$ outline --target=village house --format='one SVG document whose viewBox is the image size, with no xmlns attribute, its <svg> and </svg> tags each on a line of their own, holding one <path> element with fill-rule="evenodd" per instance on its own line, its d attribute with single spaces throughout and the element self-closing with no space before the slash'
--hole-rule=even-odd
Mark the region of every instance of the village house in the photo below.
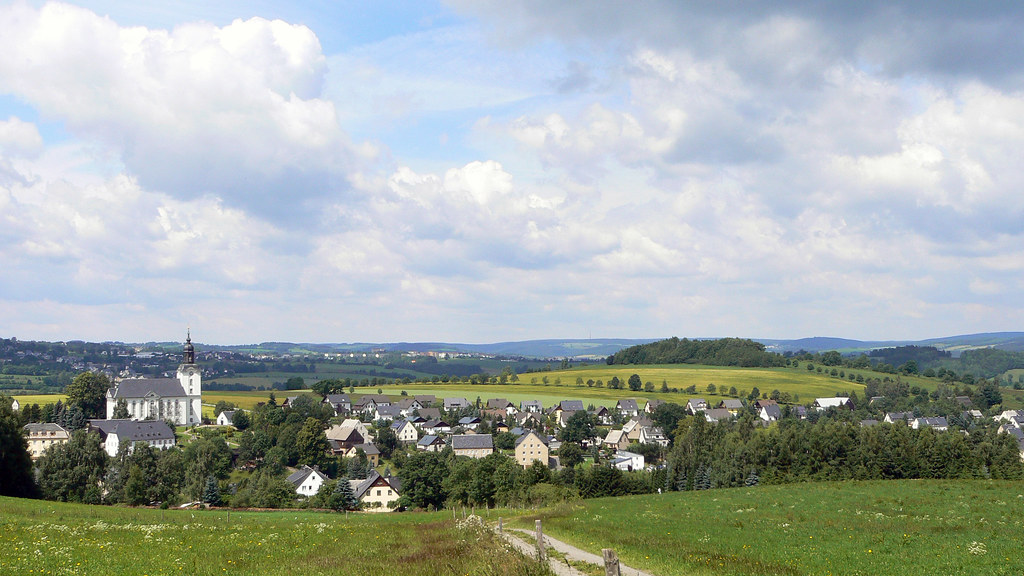
<svg viewBox="0 0 1024 576">
<path fill-rule="evenodd" d="M 782 415 L 781 408 L 776 404 L 772 404 L 770 405 L 765 405 L 760 409 L 759 414 L 760 419 L 766 422 L 773 422 L 779 420 Z M 730 414 L 735 415 L 731 411 Z"/>
<path fill-rule="evenodd" d="M 391 428 L 395 433 L 398 438 L 399 442 L 407 444 L 413 444 L 418 440 L 419 436 L 418 431 L 412 423 L 407 420 L 400 420 L 394 422 L 391 426 Z"/>
<path fill-rule="evenodd" d="M 469 402 L 463 397 L 453 397 L 451 398 L 444 398 L 443 403 L 443 407 L 445 411 L 461 410 L 470 406 Z"/>
<path fill-rule="evenodd" d="M 452 433 L 452 426 L 447 421 L 439 419 L 434 419 L 423 423 L 421 427 L 424 433 L 431 435 L 439 435 Z"/>
<path fill-rule="evenodd" d="M 217 417 L 216 421 L 216 425 L 221 426 L 234 426 L 234 418 L 236 411 L 223 410 Z"/>
<path fill-rule="evenodd" d="M 816 398 L 812 406 L 816 411 L 824 411 L 830 408 L 853 410 L 854 408 L 852 401 L 846 397 L 835 397 L 831 398 Z"/>
<path fill-rule="evenodd" d="M 688 413 L 695 416 L 698 412 L 706 411 L 708 408 L 707 402 L 702 398 L 694 398 L 687 401 L 685 408 Z"/>
<path fill-rule="evenodd" d="M 348 427 L 356 429 L 367 442 L 373 442 L 373 436 L 368 426 L 360 420 L 351 418 L 347 418 L 340 423 L 340 427 Z"/>
<path fill-rule="evenodd" d="M 643 455 L 621 450 L 619 450 L 614 455 L 611 461 L 612 465 L 621 470 L 626 471 L 643 470 L 645 463 Z"/>
<path fill-rule="evenodd" d="M 403 418 L 402 409 L 397 405 L 390 404 L 388 405 L 377 405 L 372 412 L 372 418 L 376 421 L 394 421 Z"/>
<path fill-rule="evenodd" d="M 624 431 L 620 429 L 621 430 L 610 430 L 602 442 L 602 447 L 609 448 L 616 450 L 624 450 L 629 446 L 630 440 Z"/>
<path fill-rule="evenodd" d="M 317 467 L 310 467 L 304 464 L 300 469 L 288 476 L 287 481 L 294 486 L 296 493 L 307 498 L 316 495 L 319 491 L 321 487 L 328 479 Z"/>
<path fill-rule="evenodd" d="M 28 449 L 30 456 L 33 460 L 37 459 L 51 446 L 68 442 L 70 435 L 68 431 L 59 425 L 52 423 L 31 423 L 24 426 L 25 436 L 28 443 Z"/>
<path fill-rule="evenodd" d="M 143 421 L 125 420 L 89 420 L 88 428 L 99 433 L 104 445 L 106 453 L 112 457 L 116 456 L 121 446 L 128 446 L 129 454 L 137 444 L 147 444 L 158 449 L 169 449 L 176 444 L 174 431 L 164 420 L 147 420 Z"/>
<path fill-rule="evenodd" d="M 519 411 L 513 403 L 503 398 L 487 399 L 486 408 L 488 410 L 502 410 L 506 415 L 511 416 L 515 414 Z"/>
<path fill-rule="evenodd" d="M 344 456 L 348 458 L 357 458 L 360 451 L 362 451 L 371 467 L 379 466 L 380 456 L 380 452 L 376 445 L 371 443 L 366 443 L 354 446 L 344 453 Z"/>
<path fill-rule="evenodd" d="M 546 439 L 531 431 L 518 438 L 515 443 L 515 461 L 525 468 L 529 467 L 536 461 L 542 462 L 547 467 L 549 463 L 549 447 Z"/>
<path fill-rule="evenodd" d="M 439 436 L 429 434 L 424 436 L 415 444 L 418 451 L 439 452 L 443 450 L 448 444 Z"/>
<path fill-rule="evenodd" d="M 382 476 L 375 470 L 371 470 L 365 480 L 351 480 L 355 497 L 360 503 L 363 510 L 373 512 L 379 511 L 384 512 L 392 510 L 396 508 L 400 497 L 401 483 L 399 478 L 390 476 L 386 477 Z"/>
<path fill-rule="evenodd" d="M 566 412 L 576 412 L 585 410 L 582 400 L 563 400 L 552 408 L 552 412 L 557 417 Z"/>
<path fill-rule="evenodd" d="M 481 424 L 481 420 L 479 418 L 471 416 L 467 416 L 462 418 L 458 421 L 457 426 L 467 430 L 475 431 L 479 426 Z"/>
<path fill-rule="evenodd" d="M 726 409 L 736 417 L 744 407 L 742 401 L 738 399 L 731 398 L 722 400 L 715 408 Z"/>
<path fill-rule="evenodd" d="M 912 421 L 911 426 L 914 429 L 931 428 L 937 431 L 944 431 L 948 430 L 948 423 L 946 418 L 942 417 L 920 417 L 922 418 L 917 418 Z"/>
<path fill-rule="evenodd" d="M 665 403 L 664 400 L 652 399 L 647 401 L 644 408 L 644 412 L 649 415 L 654 413 L 657 408 L 661 405 Z"/>
<path fill-rule="evenodd" d="M 322 402 L 331 406 L 336 417 L 340 417 L 349 414 L 352 409 L 352 403 L 348 394 L 329 394 L 323 398 Z"/>
<path fill-rule="evenodd" d="M 636 416 L 641 412 L 635 399 L 619 399 L 616 405 L 616 409 L 620 415 L 626 418 L 631 418 Z"/>
<path fill-rule="evenodd" d="M 892 412 L 886 414 L 883 420 L 886 423 L 893 424 L 898 422 L 903 424 L 907 424 L 915 418 L 913 412 Z"/>
<path fill-rule="evenodd" d="M 613 413 L 604 406 L 598 406 L 589 413 L 595 418 L 596 418 L 597 422 L 603 425 L 610 425 L 613 420 Z"/>
<path fill-rule="evenodd" d="M 520 412 L 539 413 L 543 412 L 543 406 L 540 400 L 523 400 L 520 405 Z"/>
<path fill-rule="evenodd" d="M 451 437 L 453 451 L 456 456 L 467 456 L 473 458 L 481 458 L 485 457 L 493 452 L 493 437 L 489 434 L 470 434 L 466 435 L 455 435 Z"/>
<path fill-rule="evenodd" d="M 326 430 L 325 435 L 331 445 L 332 449 L 335 453 L 342 453 L 346 452 L 353 447 L 367 442 L 366 437 L 360 432 L 358 428 L 350 426 L 336 425 Z"/>
<path fill-rule="evenodd" d="M 720 421 L 730 420 L 734 418 L 733 414 L 726 409 L 717 409 L 704 410 L 703 414 L 707 422 L 716 423 Z"/>
</svg>

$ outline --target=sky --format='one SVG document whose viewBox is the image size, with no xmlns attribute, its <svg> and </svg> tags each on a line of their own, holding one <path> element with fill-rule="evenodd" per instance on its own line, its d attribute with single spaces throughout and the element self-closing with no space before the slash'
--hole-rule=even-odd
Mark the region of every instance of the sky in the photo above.
<svg viewBox="0 0 1024 576">
<path fill-rule="evenodd" d="M 850 2 L 553 2 L 534 0 L 225 2 L 0 2 L 0 336 L 29 340 L 174 341 L 190 329 L 197 343 L 437 341 L 479 343 L 547 338 L 705 337 L 911 339 L 1022 329 L 1024 270 L 1024 4 L 1017 2 L 876 1 Z"/>
</svg>

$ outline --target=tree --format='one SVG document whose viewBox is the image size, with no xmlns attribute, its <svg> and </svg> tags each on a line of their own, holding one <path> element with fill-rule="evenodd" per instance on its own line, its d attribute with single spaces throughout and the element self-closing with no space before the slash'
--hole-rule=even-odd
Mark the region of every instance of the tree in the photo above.
<svg viewBox="0 0 1024 576">
<path fill-rule="evenodd" d="M 127 406 L 127 401 L 123 398 L 117 400 L 113 413 L 113 419 L 128 419 L 130 416 Z"/>
<path fill-rule="evenodd" d="M 315 418 L 307 418 L 296 436 L 296 445 L 299 463 L 311 466 L 323 466 L 326 462 L 329 445 L 321 422 Z"/>
<path fill-rule="evenodd" d="M 341 476 L 338 480 L 329 501 L 329 507 L 335 511 L 353 510 L 357 508 L 359 504 L 355 497 L 354 491 L 349 480 L 346 476 Z"/>
<path fill-rule="evenodd" d="M 621 382 L 617 376 L 613 376 L 608 383 L 608 388 L 613 389 L 619 389 L 621 386 Z"/>
<path fill-rule="evenodd" d="M 0 396 L 0 495 L 20 497 L 35 497 L 37 492 L 35 483 L 32 476 L 32 462 L 27 449 L 27 444 L 22 434 L 22 428 L 19 415 L 11 409 L 12 399 L 6 396 Z"/>
<path fill-rule="evenodd" d="M 584 460 L 582 447 L 577 442 L 563 442 L 558 452 L 560 464 L 564 467 L 572 468 L 579 464 L 582 464 Z"/>
<path fill-rule="evenodd" d="M 379 450 L 383 458 L 390 458 L 392 454 L 399 446 L 399 440 L 396 433 L 389 425 L 379 430 L 374 442 Z"/>
<path fill-rule="evenodd" d="M 300 390 L 305 388 L 305 383 L 302 377 L 294 376 L 296 377 L 290 377 L 285 383 L 285 388 L 288 390 Z"/>
<path fill-rule="evenodd" d="M 40 486 L 44 498 L 52 500 L 98 504 L 101 500 L 100 482 L 104 476 L 109 458 L 103 448 L 98 434 L 75 431 L 68 442 L 52 446 L 37 462 L 40 480 Z"/>
<path fill-rule="evenodd" d="M 560 439 L 564 442 L 572 442 L 581 443 L 589 440 L 595 436 L 596 430 L 593 417 L 585 411 L 580 410 L 570 416 L 565 426 L 560 433 Z"/>
<path fill-rule="evenodd" d="M 242 431 L 248 428 L 250 424 L 249 417 L 246 411 L 240 409 L 236 410 L 233 418 L 233 425 L 237 430 Z"/>
<path fill-rule="evenodd" d="M 402 482 L 403 492 L 401 502 L 403 506 L 422 509 L 439 508 L 443 505 L 448 496 L 443 485 L 445 479 L 449 474 L 444 452 L 418 452 L 409 458 L 399 475 Z"/>
<path fill-rule="evenodd" d="M 216 506 L 220 504 L 220 492 L 217 479 L 215 476 L 211 475 L 207 477 L 202 499 L 203 502 L 211 506 Z"/>
<path fill-rule="evenodd" d="M 66 388 L 64 393 L 68 396 L 67 405 L 80 407 L 86 418 L 106 418 L 106 394 L 111 385 L 109 379 L 104 375 L 87 372 L 82 372 L 76 376 Z"/>
<path fill-rule="evenodd" d="M 628 381 L 628 385 L 630 390 L 635 392 L 641 390 L 643 384 L 641 379 L 639 375 L 634 373 L 629 377 Z"/>
</svg>

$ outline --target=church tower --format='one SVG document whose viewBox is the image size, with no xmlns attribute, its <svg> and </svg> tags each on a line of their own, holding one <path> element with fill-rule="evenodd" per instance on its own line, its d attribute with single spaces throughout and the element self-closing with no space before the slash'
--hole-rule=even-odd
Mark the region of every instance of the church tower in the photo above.
<svg viewBox="0 0 1024 576">
<path fill-rule="evenodd" d="M 189 329 L 183 352 L 183 361 L 177 371 L 177 376 L 187 398 L 187 425 L 200 424 L 202 411 L 201 400 L 201 370 L 195 364 L 195 351 L 191 341 Z"/>
</svg>

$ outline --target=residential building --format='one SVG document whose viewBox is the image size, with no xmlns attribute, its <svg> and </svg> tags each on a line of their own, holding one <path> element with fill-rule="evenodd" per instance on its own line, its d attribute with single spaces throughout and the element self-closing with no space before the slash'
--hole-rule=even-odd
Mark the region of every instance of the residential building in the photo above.
<svg viewBox="0 0 1024 576">
<path fill-rule="evenodd" d="M 296 493 L 302 496 L 309 497 L 316 495 L 322 486 L 328 479 L 326 475 L 319 471 L 318 467 L 310 467 L 304 464 L 299 470 L 288 476 L 287 481 L 295 487 Z"/>
<path fill-rule="evenodd" d="M 25 434 L 28 445 L 28 450 L 30 455 L 33 460 L 37 459 L 51 446 L 68 442 L 70 434 L 65 428 L 53 423 L 31 423 L 24 426 Z"/>
<path fill-rule="evenodd" d="M 105 451 L 112 457 L 116 456 L 120 448 L 126 445 L 130 453 L 136 445 L 145 443 L 158 449 L 167 449 L 175 446 L 175 432 L 164 420 L 147 420 L 143 421 L 125 420 L 89 420 L 89 429 L 99 433 L 103 442 Z"/>
<path fill-rule="evenodd" d="M 536 461 L 540 461 L 547 467 L 549 459 L 549 450 L 547 439 L 531 431 L 519 437 L 515 443 L 515 456 L 516 462 L 526 468 L 530 466 Z"/>
<path fill-rule="evenodd" d="M 493 437 L 489 434 L 467 434 L 465 435 L 456 435 L 452 436 L 452 447 L 456 456 L 468 456 L 472 458 L 482 458 L 493 453 Z"/>
</svg>

